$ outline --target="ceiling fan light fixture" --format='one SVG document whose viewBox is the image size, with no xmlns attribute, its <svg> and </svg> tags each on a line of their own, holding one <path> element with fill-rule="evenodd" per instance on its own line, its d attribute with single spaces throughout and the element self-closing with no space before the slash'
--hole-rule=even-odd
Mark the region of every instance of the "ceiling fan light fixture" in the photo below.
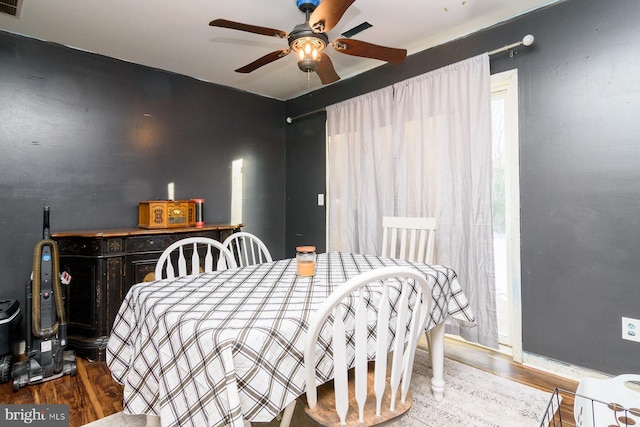
<svg viewBox="0 0 640 427">
<path fill-rule="evenodd" d="M 328 43 L 323 38 L 315 36 L 306 36 L 297 38 L 290 43 L 290 46 L 293 51 L 297 52 L 299 58 L 298 65 L 299 69 L 304 72 L 315 72 L 318 67 L 318 61 L 320 54 L 326 47 Z"/>
<path fill-rule="evenodd" d="M 313 36 L 307 36 L 298 38 L 291 42 L 290 46 L 292 50 L 298 53 L 301 59 L 305 57 L 314 55 L 317 57 L 318 54 L 326 48 L 327 44 L 323 39 Z"/>
</svg>

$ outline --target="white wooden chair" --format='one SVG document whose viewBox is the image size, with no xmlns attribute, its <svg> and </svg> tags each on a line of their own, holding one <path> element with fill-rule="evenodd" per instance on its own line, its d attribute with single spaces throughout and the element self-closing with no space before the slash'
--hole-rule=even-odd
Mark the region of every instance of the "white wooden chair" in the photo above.
<svg viewBox="0 0 640 427">
<path fill-rule="evenodd" d="M 248 232 L 237 232 L 232 234 L 224 240 L 223 245 L 231 252 L 235 259 L 238 267 L 263 263 L 272 261 L 272 257 L 266 245 L 256 236 Z"/>
<path fill-rule="evenodd" d="M 306 413 L 316 424 L 324 426 L 377 426 L 391 423 L 400 424 L 399 419 L 409 411 L 413 400 L 409 388 L 414 358 L 419 336 L 423 331 L 432 300 L 428 283 L 424 275 L 414 268 L 392 266 L 379 268 L 356 276 L 339 287 L 320 305 L 310 321 L 309 331 L 306 338 L 304 355 L 307 404 Z M 323 354 L 333 354 L 334 379 L 318 387 L 316 373 L 316 357 Z M 345 309 L 342 303 L 346 298 L 355 298 L 355 322 L 347 321 L 348 326 L 353 323 L 355 330 L 351 327 L 345 327 Z M 389 297 L 389 286 L 401 286 L 401 293 L 394 308 Z M 389 326 L 403 325 L 395 330 L 395 340 L 391 355 L 391 364 L 387 360 L 390 341 Z M 318 339 L 325 324 L 332 328 L 331 351 L 326 337 Z M 370 364 L 368 360 L 367 349 L 375 348 L 375 360 Z M 372 287 L 378 287 L 382 297 L 370 298 Z M 411 282 L 415 283 L 417 294 L 414 298 L 410 298 Z M 354 361 L 353 375 L 348 375 L 350 359 Z M 350 336 L 354 342 L 355 350 L 347 344 Z"/>
<path fill-rule="evenodd" d="M 198 274 L 218 270 L 224 270 L 228 268 L 234 268 L 237 266 L 234 258 L 230 251 L 224 247 L 222 243 L 214 239 L 202 237 L 188 237 L 180 240 L 172 244 L 164 250 L 157 262 L 155 270 L 155 280 L 166 278 L 172 278 Z M 188 256 L 191 251 L 190 263 L 187 262 L 187 257 L 185 257 L 185 250 Z M 204 264 L 201 270 L 201 257 L 203 258 Z M 216 263 L 214 267 L 214 260 Z"/>
<path fill-rule="evenodd" d="M 407 217 L 383 216 L 382 224 L 383 230 L 383 239 L 382 256 L 401 259 L 429 264 L 435 264 L 435 246 L 436 218 L 432 217 Z M 425 336 L 427 341 L 427 347 L 431 349 L 431 338 L 429 334 L 425 332 Z M 431 351 L 429 351 L 430 365 L 432 365 L 431 356 Z"/>
<path fill-rule="evenodd" d="M 429 264 L 434 264 L 435 237 L 436 227 L 436 218 L 430 217 L 404 217 L 384 216 L 382 221 L 383 233 L 382 256 L 426 263 Z"/>
</svg>

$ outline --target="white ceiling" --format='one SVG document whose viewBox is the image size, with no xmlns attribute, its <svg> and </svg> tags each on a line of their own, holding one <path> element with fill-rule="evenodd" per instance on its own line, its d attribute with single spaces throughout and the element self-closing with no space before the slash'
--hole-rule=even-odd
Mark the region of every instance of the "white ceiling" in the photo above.
<svg viewBox="0 0 640 427">
<path fill-rule="evenodd" d="M 0 13 L 0 29 L 127 61 L 173 72 L 281 100 L 286 100 L 323 87 L 316 74 L 307 75 L 298 69 L 295 55 L 290 55 L 260 68 L 249 74 L 241 74 L 233 71 L 272 51 L 288 48 L 286 40 L 234 30 L 208 26 L 211 20 L 218 18 L 288 31 L 305 20 L 304 14 L 297 9 L 295 0 L 76 0 L 23 0 L 19 18 Z M 338 38 L 340 34 L 366 21 L 374 25 L 352 38 L 382 45 L 408 49 L 408 55 L 471 33 L 559 0 L 356 0 L 335 27 L 328 33 L 330 40 Z M 381 65 L 382 61 L 344 55 L 328 47 L 327 51 L 340 78 L 345 79 Z M 505 40 L 506 45 L 519 40 Z M 490 50 L 501 46 L 486 46 Z"/>
</svg>

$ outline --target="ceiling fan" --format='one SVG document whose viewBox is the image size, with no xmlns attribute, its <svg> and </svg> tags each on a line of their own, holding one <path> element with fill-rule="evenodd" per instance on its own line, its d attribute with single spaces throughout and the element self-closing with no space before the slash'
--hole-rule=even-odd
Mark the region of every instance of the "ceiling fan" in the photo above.
<svg viewBox="0 0 640 427">
<path fill-rule="evenodd" d="M 241 73 L 249 73 L 261 67 L 286 56 L 292 51 L 296 52 L 299 57 L 298 65 L 301 71 L 309 73 L 315 71 L 323 84 L 328 84 L 341 79 L 336 72 L 329 56 L 323 51 L 329 44 L 338 52 L 354 56 L 376 59 L 396 64 L 403 63 L 407 53 L 406 49 L 391 48 L 348 38 L 339 38 L 330 43 L 326 32 L 332 29 L 338 22 L 349 7 L 356 0 L 296 0 L 296 5 L 306 16 L 305 22 L 295 26 L 290 33 L 281 30 L 235 22 L 223 19 L 216 19 L 210 22 L 210 26 L 239 30 L 257 34 L 287 39 L 289 48 L 272 52 L 234 71 Z"/>
</svg>

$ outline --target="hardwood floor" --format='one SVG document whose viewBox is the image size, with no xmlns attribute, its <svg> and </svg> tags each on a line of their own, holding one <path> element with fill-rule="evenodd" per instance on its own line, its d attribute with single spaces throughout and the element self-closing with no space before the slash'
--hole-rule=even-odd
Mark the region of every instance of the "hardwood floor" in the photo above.
<svg viewBox="0 0 640 427">
<path fill-rule="evenodd" d="M 90 362 L 84 359 L 77 358 L 77 376 L 66 376 L 40 384 L 21 388 L 18 392 L 13 392 L 11 381 L 0 385 L 0 403 L 9 404 L 23 404 L 27 403 L 46 404 L 68 404 L 70 415 L 69 427 L 78 427 L 122 410 L 122 387 L 112 379 L 105 362 Z M 578 383 L 538 370 L 513 363 L 507 355 L 480 348 L 455 340 L 448 339 L 445 348 L 446 356 L 452 359 L 501 376 L 548 392 L 550 397 L 556 387 L 575 392 Z M 565 399 L 561 408 L 563 419 L 574 421 L 571 414 L 572 402 Z"/>
<path fill-rule="evenodd" d="M 77 427 L 107 416 L 122 410 L 122 387 L 113 380 L 105 362 L 90 362 L 85 359 L 77 358 L 77 372 L 75 376 L 66 375 L 60 378 L 35 385 L 20 388 L 18 392 L 13 391 L 12 381 L 0 385 L 0 402 L 6 404 L 69 404 L 69 427 Z"/>
</svg>

